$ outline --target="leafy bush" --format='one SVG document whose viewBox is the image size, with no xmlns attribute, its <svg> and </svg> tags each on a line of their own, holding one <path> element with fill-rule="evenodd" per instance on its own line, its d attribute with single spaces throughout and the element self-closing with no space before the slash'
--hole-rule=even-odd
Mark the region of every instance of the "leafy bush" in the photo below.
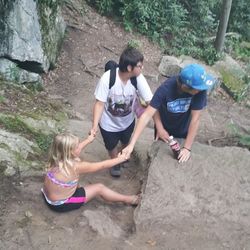
<svg viewBox="0 0 250 250">
<path fill-rule="evenodd" d="M 242 35 L 244 40 L 250 41 L 250 6 L 249 1 L 243 0 L 234 0 L 233 2 L 232 0 L 232 5 L 229 22 L 229 30 L 236 32 Z"/>
<path fill-rule="evenodd" d="M 229 53 L 235 58 L 243 61 L 247 63 L 250 63 L 250 42 L 247 42 L 242 39 L 242 37 L 237 34 L 237 35 L 229 37 L 227 39 L 225 43 L 225 50 Z"/>
<path fill-rule="evenodd" d="M 117 16 L 122 20 L 126 30 L 131 31 L 136 30 L 156 41 L 163 47 L 166 53 L 178 55 L 183 54 L 190 55 L 193 57 L 205 60 L 208 64 L 212 64 L 221 56 L 216 53 L 214 46 L 214 42 L 218 25 L 221 6 L 221 1 L 217 0 L 195 0 L 191 1 L 181 0 L 116 0 L 88 0 L 86 1 L 94 6 L 104 15 Z M 249 11 L 250 7 L 246 0 L 234 0 L 232 10 L 235 20 L 231 22 L 231 26 L 238 31 L 243 32 L 240 22 L 244 21 L 245 27 L 249 27 L 249 20 L 250 16 Z M 238 13 L 237 7 L 242 11 L 239 18 L 235 13 Z M 234 49 L 240 48 L 237 45 Z"/>
<path fill-rule="evenodd" d="M 230 124 L 230 126 L 229 126 L 231 134 L 237 138 L 238 140 L 238 142 L 240 146 L 248 148 L 250 151 L 250 131 L 248 131 L 244 129 L 244 133 L 241 128 L 235 124 Z"/>
<path fill-rule="evenodd" d="M 128 45 L 129 47 L 138 48 L 136 49 L 140 48 L 140 41 L 136 40 L 131 40 L 129 42 L 128 40 Z"/>
</svg>

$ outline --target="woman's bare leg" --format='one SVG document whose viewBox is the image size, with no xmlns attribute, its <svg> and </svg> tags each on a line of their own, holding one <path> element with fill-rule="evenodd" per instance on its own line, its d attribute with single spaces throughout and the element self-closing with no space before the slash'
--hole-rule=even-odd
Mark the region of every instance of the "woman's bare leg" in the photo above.
<svg viewBox="0 0 250 250">
<path fill-rule="evenodd" d="M 96 197 L 99 196 L 105 200 L 107 201 L 114 202 L 123 202 L 127 204 L 131 204 L 136 205 L 138 204 L 138 195 L 124 195 L 114 191 L 110 189 L 104 185 L 100 183 L 96 184 L 93 184 L 85 186 L 84 189 L 85 189 L 87 202 Z"/>
</svg>

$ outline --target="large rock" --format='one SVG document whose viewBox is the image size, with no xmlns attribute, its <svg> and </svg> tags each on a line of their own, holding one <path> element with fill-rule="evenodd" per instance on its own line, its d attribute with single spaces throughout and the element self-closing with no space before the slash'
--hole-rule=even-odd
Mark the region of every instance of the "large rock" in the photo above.
<svg viewBox="0 0 250 250">
<path fill-rule="evenodd" d="M 2 76 L 2 78 L 8 81 L 21 83 L 21 84 L 29 82 L 30 83 L 34 82 L 39 83 L 43 82 L 42 81 L 42 79 L 40 75 L 36 73 L 30 72 L 26 70 L 22 69 L 15 63 L 7 59 L 3 58 L 1 59 L 0 60 L 0 76 Z"/>
<path fill-rule="evenodd" d="M 245 149 L 233 147 L 218 148 L 197 143 L 194 144 L 192 150 L 192 158 L 186 163 L 180 164 L 173 158 L 172 153 L 167 144 L 160 142 L 155 142 L 150 153 L 151 157 L 151 162 L 141 204 L 137 209 L 135 216 L 136 230 L 140 233 L 147 232 L 153 240 L 159 238 L 159 227 L 165 236 L 165 242 L 168 247 L 174 247 L 177 249 L 194 249 L 199 246 L 194 245 L 192 239 L 196 238 L 195 242 L 197 242 L 206 249 L 213 249 L 214 245 L 228 246 L 231 249 L 237 249 L 241 246 L 250 246 L 250 241 L 248 233 L 250 228 L 250 173 L 249 162 L 250 152 Z"/>
<path fill-rule="evenodd" d="M 177 75 L 178 75 L 181 69 L 180 64 L 181 60 L 173 56 L 163 56 L 161 60 L 160 64 L 158 68 L 159 71 L 163 76 L 170 77 Z"/>
<path fill-rule="evenodd" d="M 3 57 L 17 64 L 22 69 L 35 73 L 47 72 L 50 67 L 55 64 L 55 61 L 58 54 L 58 49 L 61 44 L 64 35 L 65 25 L 60 12 L 58 1 L 49 1 L 51 2 L 24 0 L 16 0 L 12 1 L 0 1 L 0 14 L 1 18 L 0 23 L 0 57 Z M 4 61 L 1 62 L 3 65 Z"/>
<path fill-rule="evenodd" d="M 37 163 L 29 161 L 27 161 L 28 156 L 37 155 L 41 151 L 38 146 L 38 145 L 17 134 L 10 133 L 6 131 L 0 129 L 0 172 L 4 172 L 5 175 L 10 176 L 18 173 L 21 175 L 31 175 L 35 173 L 37 169 L 41 170 L 41 166 Z"/>
<path fill-rule="evenodd" d="M 220 71 L 222 69 L 228 70 L 230 71 L 240 78 L 246 74 L 245 70 L 244 69 L 240 63 L 235 60 L 230 56 L 226 54 L 223 60 L 217 61 L 213 67 L 213 68 L 218 70 Z"/>
<path fill-rule="evenodd" d="M 248 94 L 250 90 L 250 78 L 249 69 L 245 68 L 238 62 L 228 55 L 224 55 L 226 56 L 220 61 L 216 62 L 213 68 L 217 70 L 221 74 L 222 78 L 222 85 L 225 90 L 233 97 L 237 100 L 241 100 L 246 97 L 250 100 Z"/>
</svg>

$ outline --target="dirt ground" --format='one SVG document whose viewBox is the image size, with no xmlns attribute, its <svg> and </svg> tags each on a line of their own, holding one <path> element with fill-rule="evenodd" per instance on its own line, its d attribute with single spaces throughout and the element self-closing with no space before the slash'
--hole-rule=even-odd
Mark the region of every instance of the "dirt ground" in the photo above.
<svg viewBox="0 0 250 250">
<path fill-rule="evenodd" d="M 1 214 L 0 219 L 0 249 L 159 249 L 148 235 L 141 236 L 139 240 L 133 237 L 134 229 L 133 214 L 134 208 L 120 204 L 108 204 L 98 200 L 89 203 L 83 209 L 65 214 L 56 214 L 50 211 L 43 202 L 40 193 L 43 176 L 11 179 L 4 178 L 0 185 Z M 159 48 L 140 35 L 132 33 L 127 33 L 117 24 L 108 19 L 97 14 L 93 9 L 86 7 L 83 16 L 74 9 L 64 9 L 65 19 L 68 25 L 66 36 L 56 68 L 44 76 L 45 89 L 51 97 L 61 96 L 66 104 L 70 104 L 78 116 L 83 117 L 83 121 L 70 121 L 71 130 L 81 136 L 86 136 L 91 125 L 92 109 L 94 101 L 94 91 L 98 78 L 103 74 L 105 62 L 110 59 L 118 60 L 120 53 L 128 42 L 138 40 L 140 44 L 140 48 L 145 57 L 144 68 L 144 74 L 147 78 L 153 91 L 154 91 L 164 78 L 158 76 L 157 68 L 162 54 Z M 222 90 L 210 97 L 207 115 L 204 119 L 208 119 L 208 123 L 213 125 L 209 131 L 205 130 L 198 137 L 199 141 L 206 143 L 210 140 L 221 146 L 231 143 L 226 136 L 226 124 L 231 120 L 235 120 L 240 124 L 249 126 L 249 109 L 236 105 Z M 101 182 L 118 191 L 130 194 L 137 193 L 141 187 L 141 180 L 145 170 L 135 156 L 125 167 L 121 179 L 114 179 L 110 176 L 108 170 L 86 176 L 82 182 L 83 184 Z M 109 214 L 114 223 L 122 229 L 123 235 L 118 238 L 103 237 L 89 226 L 84 215 L 84 210 L 99 211 L 100 209 Z M 82 154 L 86 159 L 92 161 L 104 160 L 108 157 L 100 137 Z M 150 142 L 153 133 L 145 135 Z"/>
</svg>

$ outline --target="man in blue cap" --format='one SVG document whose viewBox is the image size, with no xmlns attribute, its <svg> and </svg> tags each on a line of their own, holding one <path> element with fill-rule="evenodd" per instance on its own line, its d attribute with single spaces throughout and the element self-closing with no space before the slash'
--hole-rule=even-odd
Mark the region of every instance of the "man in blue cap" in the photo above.
<svg viewBox="0 0 250 250">
<path fill-rule="evenodd" d="M 198 130 L 201 112 L 207 103 L 207 90 L 213 86 L 214 82 L 214 78 L 206 73 L 205 69 L 201 66 L 197 64 L 190 64 L 182 69 L 179 75 L 168 79 L 157 89 L 148 107 L 139 120 L 130 143 L 123 151 L 129 156 L 133 150 L 136 141 L 151 118 L 154 117 L 155 127 L 155 138 L 160 139 L 166 142 L 169 142 L 169 137 L 172 136 L 185 139 L 183 146 L 179 154 L 178 159 L 179 162 L 185 162 L 190 158 L 192 145 Z"/>
</svg>

